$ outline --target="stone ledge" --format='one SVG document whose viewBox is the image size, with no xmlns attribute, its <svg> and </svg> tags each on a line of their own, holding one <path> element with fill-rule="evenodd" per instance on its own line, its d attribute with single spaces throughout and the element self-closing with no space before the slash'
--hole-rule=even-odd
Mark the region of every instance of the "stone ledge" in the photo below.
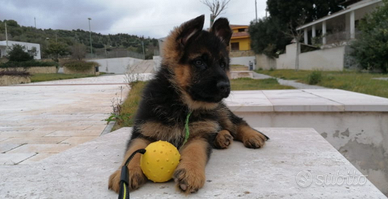
<svg viewBox="0 0 388 199">
<path fill-rule="evenodd" d="M 388 99 L 359 93 L 336 89 L 304 89 L 300 90 L 266 90 L 244 91 L 232 91 L 229 97 L 224 100 L 230 109 L 235 112 L 388 112 Z"/>
<path fill-rule="evenodd" d="M 313 129 L 297 128 L 260 128 L 261 131 L 268 135 L 271 139 L 264 148 L 259 150 L 247 149 L 238 142 L 234 142 L 229 150 L 214 150 L 211 158 L 206 168 L 207 180 L 205 186 L 197 193 L 186 198 L 235 198 L 239 197 L 250 198 L 376 198 L 386 198 L 376 187 L 367 180 L 360 185 L 337 185 L 323 185 L 315 176 L 325 176 L 334 177 L 339 174 L 346 175 L 350 172 L 354 176 L 362 177 L 363 175 Z M 1 178 L 0 185 L 0 198 L 117 198 L 116 194 L 107 189 L 107 180 L 109 176 L 121 163 L 126 141 L 129 136 L 131 128 L 123 128 L 43 160 L 39 163 L 27 165 L 5 166 L 0 167 Z M 134 198 L 180 198 L 184 196 L 175 189 L 173 182 L 163 183 L 154 183 L 148 182 L 138 190 L 130 194 Z M 305 172 L 312 174 L 311 185 L 300 177 Z"/>
</svg>

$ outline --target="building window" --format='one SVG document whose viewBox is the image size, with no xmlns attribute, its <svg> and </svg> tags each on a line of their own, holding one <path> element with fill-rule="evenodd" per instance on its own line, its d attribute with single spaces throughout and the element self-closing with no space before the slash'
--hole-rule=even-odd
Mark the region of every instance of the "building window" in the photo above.
<svg viewBox="0 0 388 199">
<path fill-rule="evenodd" d="M 231 43 L 231 50 L 239 50 L 239 43 L 237 42 L 235 43 Z"/>
<path fill-rule="evenodd" d="M 237 30 L 239 31 L 237 32 L 245 32 L 245 28 L 241 28 Z"/>
</svg>

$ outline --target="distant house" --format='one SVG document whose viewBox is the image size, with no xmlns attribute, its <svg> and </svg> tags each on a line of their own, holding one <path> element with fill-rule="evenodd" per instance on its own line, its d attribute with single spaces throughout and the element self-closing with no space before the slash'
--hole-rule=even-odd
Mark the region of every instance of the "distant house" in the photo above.
<svg viewBox="0 0 388 199">
<path fill-rule="evenodd" d="M 250 43 L 251 43 L 250 36 L 248 32 L 248 25 L 230 25 L 231 28 L 233 32 L 230 43 L 231 45 L 231 50 L 234 51 L 246 51 L 251 50 Z"/>
<path fill-rule="evenodd" d="M 312 45 L 319 46 L 318 50 L 313 51 L 297 52 L 297 44 L 291 44 L 286 46 L 286 53 L 280 55 L 278 59 L 276 59 L 276 69 L 295 69 L 297 68 L 301 70 L 342 70 L 345 68 L 351 68 L 357 65 L 353 58 L 349 55 L 351 51 L 349 45 L 351 41 L 357 39 L 358 32 L 357 27 L 359 22 L 367 14 L 372 12 L 378 6 L 384 3 L 380 0 L 345 0 L 342 4 L 346 9 L 333 13 L 321 18 L 298 27 L 297 30 L 304 32 L 303 43 L 305 45 Z M 299 65 L 296 65 L 297 55 Z M 264 66 L 257 66 L 263 68 L 267 68 Z"/>
<path fill-rule="evenodd" d="M 382 0 L 346 0 L 341 4 L 347 8 L 345 9 L 331 14 L 319 19 L 303 25 L 297 28 L 297 30 L 303 30 L 304 34 L 304 44 L 313 44 L 317 42 L 323 45 L 331 45 L 333 44 L 338 45 L 342 43 L 356 38 L 358 32 L 357 27 L 360 19 L 364 18 L 366 14 L 371 12 L 378 6 L 382 4 Z"/>
<path fill-rule="evenodd" d="M 25 47 L 26 51 L 30 53 L 34 56 L 34 59 L 38 59 L 39 60 L 41 59 L 41 55 L 40 44 L 34 43 L 23 42 L 13 41 L 0 41 L 0 58 L 5 56 L 9 53 L 7 52 L 11 47 L 12 49 L 12 46 L 17 44 Z"/>
</svg>

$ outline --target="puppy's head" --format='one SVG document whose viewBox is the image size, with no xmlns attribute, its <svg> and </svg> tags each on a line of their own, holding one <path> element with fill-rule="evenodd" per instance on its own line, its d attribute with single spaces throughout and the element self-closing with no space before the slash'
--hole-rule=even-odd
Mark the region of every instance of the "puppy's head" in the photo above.
<svg viewBox="0 0 388 199">
<path fill-rule="evenodd" d="M 228 47 L 232 33 L 227 18 L 221 18 L 215 21 L 209 32 L 202 30 L 204 22 L 204 17 L 203 15 L 182 24 L 173 30 L 166 40 L 164 48 L 163 67 L 167 67 L 173 75 L 173 83 L 182 91 L 183 99 L 191 109 L 196 109 L 200 108 L 209 109 L 215 108 L 220 101 L 229 95 L 230 91 L 230 84 L 228 76 L 229 72 L 229 54 Z"/>
</svg>

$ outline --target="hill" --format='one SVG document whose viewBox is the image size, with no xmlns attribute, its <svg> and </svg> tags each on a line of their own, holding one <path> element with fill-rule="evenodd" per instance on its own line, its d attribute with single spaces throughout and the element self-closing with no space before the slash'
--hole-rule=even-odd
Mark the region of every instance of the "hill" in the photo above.
<svg viewBox="0 0 388 199">
<path fill-rule="evenodd" d="M 78 44 L 82 44 L 86 46 L 86 52 L 90 54 L 90 35 L 89 31 L 79 29 L 75 30 L 64 30 L 42 29 L 37 29 L 33 27 L 20 26 L 15 20 L 7 20 L 1 21 L 0 19 L 0 41 L 5 39 L 5 21 L 7 24 L 8 38 L 9 40 L 26 42 L 39 43 L 41 47 L 42 58 L 48 58 L 48 56 L 45 52 L 50 42 L 54 42 L 62 44 L 69 48 Z M 127 52 L 125 51 L 140 53 L 138 54 L 143 54 L 142 42 L 144 42 L 145 57 L 149 59 L 154 55 L 154 51 L 158 49 L 158 41 L 153 38 L 147 38 L 126 34 L 113 34 L 103 35 L 99 33 L 93 32 L 91 34 L 92 40 L 93 54 L 102 57 L 109 54 L 109 52 Z M 121 53 L 114 53 L 117 54 Z"/>
</svg>

